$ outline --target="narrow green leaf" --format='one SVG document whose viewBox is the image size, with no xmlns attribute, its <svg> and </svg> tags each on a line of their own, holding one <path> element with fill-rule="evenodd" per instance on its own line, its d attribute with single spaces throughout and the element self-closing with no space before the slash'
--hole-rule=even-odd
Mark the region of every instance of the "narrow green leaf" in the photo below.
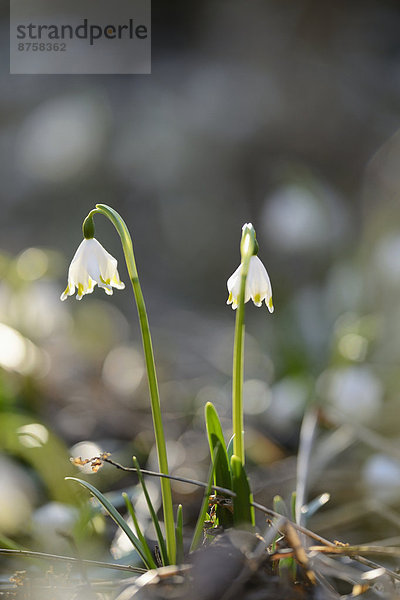
<svg viewBox="0 0 400 600">
<path fill-rule="evenodd" d="M 182 506 L 183 505 L 179 504 L 177 510 L 176 523 L 176 527 L 175 531 L 176 535 L 177 557 L 176 561 L 178 565 L 182 564 L 184 560 L 183 532 L 183 511 Z"/>
<path fill-rule="evenodd" d="M 231 458 L 234 453 L 234 436 L 233 434 L 229 441 L 227 448 L 228 462 L 230 465 Z"/>
<path fill-rule="evenodd" d="M 170 565 L 166 546 L 164 538 L 161 531 L 160 525 L 149 494 L 137 458 L 134 455 L 132 459 L 137 472 L 138 478 L 143 490 L 143 491 L 155 529 L 159 545 L 162 561 L 164 566 Z"/>
<path fill-rule="evenodd" d="M 205 407 L 205 415 L 206 425 L 210 449 L 210 453 L 214 464 L 214 479 L 215 485 L 228 489 L 232 489 L 232 479 L 230 471 L 228 457 L 221 425 L 217 412 L 212 403 L 208 402 Z M 225 529 L 229 528 L 233 526 L 233 520 L 232 513 L 226 508 L 221 506 L 217 506 L 216 513 L 219 524 Z"/>
<path fill-rule="evenodd" d="M 147 562 L 143 546 L 121 515 L 102 493 L 89 483 L 78 478 L 72 477 L 67 477 L 64 479 L 75 481 L 89 490 L 94 497 L 99 501 L 110 516 L 119 527 L 123 530 L 137 551 L 146 567 L 150 568 Z"/>
<path fill-rule="evenodd" d="M 26 548 L 16 543 L 15 541 L 0 533 L 0 545 L 2 549 L 21 550 L 25 550 Z"/>
<path fill-rule="evenodd" d="M 236 496 L 233 500 L 234 511 L 233 516 L 235 526 L 250 528 L 254 527 L 254 510 L 250 503 L 252 502 L 252 496 L 249 484 L 245 470 L 241 461 L 237 456 L 233 455 L 231 459 L 231 468 L 232 474 L 233 490 L 236 494 Z"/>
<path fill-rule="evenodd" d="M 156 568 L 157 566 L 154 560 L 152 553 L 144 536 L 140 528 L 133 505 L 128 495 L 123 491 L 122 495 L 124 499 L 127 509 L 132 519 L 138 537 L 143 547 L 144 552 L 146 556 L 149 568 Z"/>
<path fill-rule="evenodd" d="M 279 561 L 279 573 L 281 577 L 285 577 L 289 576 L 293 580 L 295 579 L 296 571 L 296 561 L 292 558 L 284 558 Z M 288 519 L 290 518 L 288 509 L 287 505 L 283 499 L 280 495 L 276 495 L 273 499 L 273 510 L 277 513 Z M 293 492 L 291 496 L 291 502 L 290 506 L 291 514 L 295 515 L 296 492 Z M 275 545 L 277 541 L 281 538 L 281 534 L 278 532 L 274 539 L 273 546 L 273 550 L 275 550 Z M 294 516 L 292 516 L 292 517 L 294 521 Z"/>
<path fill-rule="evenodd" d="M 209 498 L 211 493 L 214 476 L 214 462 L 212 459 L 207 482 L 207 487 L 205 490 L 203 500 L 197 521 L 191 544 L 190 549 L 190 553 L 197 549 L 203 536 L 204 524 L 209 505 Z"/>
<path fill-rule="evenodd" d="M 215 484 L 219 486 L 231 489 L 231 477 L 229 468 L 228 457 L 221 425 L 216 409 L 211 402 L 207 402 L 205 409 L 205 418 L 211 456 L 214 461 L 215 450 L 219 443 L 221 448 L 220 455 L 215 458 Z"/>
<path fill-rule="evenodd" d="M 297 568 L 297 564 L 294 558 L 284 558 L 279 561 L 279 573 L 280 577 L 284 579 L 288 577 L 293 581 L 297 580 L 296 579 Z"/>
</svg>

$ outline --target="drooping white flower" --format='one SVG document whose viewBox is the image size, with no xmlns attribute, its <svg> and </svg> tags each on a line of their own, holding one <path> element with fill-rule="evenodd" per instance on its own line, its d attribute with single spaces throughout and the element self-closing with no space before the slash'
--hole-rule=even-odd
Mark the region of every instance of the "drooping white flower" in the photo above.
<svg viewBox="0 0 400 600">
<path fill-rule="evenodd" d="M 78 291 L 76 297 L 79 301 L 86 294 L 92 293 L 96 284 L 103 289 L 109 295 L 113 294 L 113 287 L 119 289 L 124 289 L 125 285 L 120 280 L 117 268 L 117 260 L 109 254 L 95 238 L 90 238 L 82 241 L 75 254 L 70 265 L 68 275 L 68 284 L 66 289 L 60 297 L 62 301 L 75 293 L 75 287 Z"/>
<path fill-rule="evenodd" d="M 260 307 L 265 299 L 265 303 L 270 313 L 274 311 L 272 299 L 272 288 L 268 274 L 261 260 L 254 254 L 250 259 L 248 272 L 246 280 L 245 293 L 245 303 L 251 298 L 256 306 Z M 240 265 L 228 280 L 227 285 L 229 296 L 226 304 L 232 304 L 233 309 L 237 309 L 240 293 L 241 277 L 243 262 Z"/>
</svg>

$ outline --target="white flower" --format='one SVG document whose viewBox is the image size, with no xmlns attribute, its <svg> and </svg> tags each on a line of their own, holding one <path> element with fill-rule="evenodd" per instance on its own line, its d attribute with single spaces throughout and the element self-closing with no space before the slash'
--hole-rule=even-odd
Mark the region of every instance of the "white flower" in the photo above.
<svg viewBox="0 0 400 600">
<path fill-rule="evenodd" d="M 251 298 L 256 306 L 261 306 L 263 299 L 265 303 L 270 313 L 274 311 L 272 299 L 272 290 L 270 280 L 267 271 L 258 256 L 254 255 L 250 258 L 248 274 L 246 279 L 245 296 L 245 303 Z M 240 292 L 241 276 L 243 262 L 240 265 L 228 280 L 227 285 L 229 296 L 226 304 L 232 304 L 232 308 L 236 309 L 238 304 Z"/>
<path fill-rule="evenodd" d="M 113 294 L 113 287 L 120 289 L 124 289 L 125 285 L 120 280 L 117 268 L 117 260 L 109 254 L 95 238 L 90 238 L 82 241 L 75 254 L 70 265 L 68 275 L 68 284 L 66 289 L 60 297 L 62 301 L 75 293 L 75 287 L 78 291 L 76 298 L 80 301 L 84 294 L 92 293 L 96 284 L 104 289 L 109 296 Z"/>
</svg>

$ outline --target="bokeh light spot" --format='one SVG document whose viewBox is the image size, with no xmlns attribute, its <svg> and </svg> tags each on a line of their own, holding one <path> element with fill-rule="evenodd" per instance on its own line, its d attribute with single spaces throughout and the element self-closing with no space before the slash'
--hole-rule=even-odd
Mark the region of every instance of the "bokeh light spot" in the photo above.
<svg viewBox="0 0 400 600">
<path fill-rule="evenodd" d="M 266 383 L 261 380 L 255 379 L 246 380 L 243 387 L 243 407 L 245 414 L 254 415 L 261 413 L 267 409 L 271 401 L 271 393 Z"/>
<path fill-rule="evenodd" d="M 23 364 L 26 356 L 26 348 L 25 341 L 22 335 L 14 329 L 0 322 L 0 366 L 9 370 L 19 370 Z"/>
<path fill-rule="evenodd" d="M 83 460 L 92 458 L 100 455 L 102 451 L 100 447 L 95 443 L 91 441 L 83 441 L 76 444 L 70 449 L 70 453 L 72 458 L 82 458 Z M 85 465 L 78 466 L 81 472 L 88 474 L 95 474 L 89 463 Z"/>
<path fill-rule="evenodd" d="M 338 345 L 339 352 L 346 358 L 350 360 L 357 361 L 362 361 L 365 359 L 368 347 L 368 342 L 366 338 L 358 334 L 352 333 L 348 333 L 341 338 Z"/>
<path fill-rule="evenodd" d="M 49 437 L 49 433 L 47 429 L 44 425 L 37 423 L 32 423 L 19 427 L 16 431 L 18 435 L 20 443 L 24 446 L 30 448 L 40 447 L 46 444 Z"/>
<path fill-rule="evenodd" d="M 17 272 L 21 279 L 28 281 L 33 281 L 41 278 L 47 271 L 49 262 L 46 254 L 43 250 L 36 248 L 28 248 L 20 254 L 17 260 Z"/>
<path fill-rule="evenodd" d="M 133 346 L 119 346 L 109 352 L 104 362 L 102 375 L 104 380 L 110 388 L 123 396 L 130 395 L 137 389 L 142 379 L 144 372 L 143 360 L 141 355 Z"/>
</svg>

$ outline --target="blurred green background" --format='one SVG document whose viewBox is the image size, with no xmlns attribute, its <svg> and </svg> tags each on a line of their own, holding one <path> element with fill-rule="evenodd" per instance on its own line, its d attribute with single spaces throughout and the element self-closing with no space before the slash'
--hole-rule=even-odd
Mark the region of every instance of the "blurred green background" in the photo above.
<svg viewBox="0 0 400 600">
<path fill-rule="evenodd" d="M 73 553 L 75 544 L 86 558 L 107 557 L 110 540 L 114 557 L 123 560 L 127 544 L 99 514 L 93 519 L 76 507 L 87 497 L 63 476 L 80 473 L 69 464 L 69 456 L 91 457 L 103 449 L 128 466 L 134 453 L 145 467 L 156 468 L 151 418 L 136 314 L 130 287 L 108 299 L 101 290 L 77 303 L 73 298 L 61 304 L 69 262 L 81 239 L 81 222 L 96 202 L 111 204 L 130 226 L 153 334 L 171 472 L 201 480 L 207 476 L 208 452 L 203 416 L 204 402 L 213 401 L 230 436 L 230 395 L 234 313 L 226 304 L 226 280 L 238 265 L 241 225 L 248 220 L 255 224 L 262 258 L 273 284 L 275 314 L 248 305 L 244 392 L 248 462 L 256 499 L 270 506 L 276 492 L 287 498 L 296 485 L 296 455 L 302 417 L 309 402 L 320 402 L 320 420 L 310 467 L 309 499 L 327 490 L 332 500 L 308 525 L 324 535 L 358 543 L 400 535 L 400 443 L 399 439 L 400 277 L 400 8 L 397 2 L 246 1 L 152 2 L 152 76 L 9 76 L 7 6 L 1 9 L 0 190 L 0 534 L 33 550 Z M 122 488 L 135 492 L 136 481 L 106 466 L 89 480 L 118 502 Z M 119 261 L 121 280 L 128 282 L 118 237 L 107 220 L 96 217 L 96 236 Z M 173 486 L 175 502 L 183 502 L 185 525 L 190 529 L 201 501 L 201 492 L 178 482 Z M 155 499 L 159 487 L 151 482 Z"/>
</svg>

